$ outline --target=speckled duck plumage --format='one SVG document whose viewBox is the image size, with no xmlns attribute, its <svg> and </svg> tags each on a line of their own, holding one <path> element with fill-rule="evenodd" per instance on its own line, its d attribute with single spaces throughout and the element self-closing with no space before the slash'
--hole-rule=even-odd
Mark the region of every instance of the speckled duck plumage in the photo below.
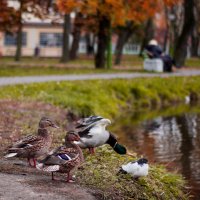
<svg viewBox="0 0 200 200">
<path fill-rule="evenodd" d="M 53 172 L 66 173 L 68 174 L 67 179 L 68 183 L 71 179 L 70 172 L 78 167 L 84 160 L 83 154 L 81 148 L 77 145 L 72 142 L 80 140 L 80 138 L 77 133 L 73 131 L 69 131 L 65 139 L 65 145 L 59 147 L 55 149 L 43 160 L 37 165 L 37 168 L 44 171 L 51 172 L 52 172 L 52 179 L 54 179 Z"/>
<path fill-rule="evenodd" d="M 36 162 L 35 158 L 36 158 L 45 154 L 48 153 L 50 147 L 52 142 L 52 137 L 49 133 L 47 129 L 49 127 L 51 127 L 58 128 L 54 122 L 53 122 L 49 119 L 45 117 L 42 117 L 39 123 L 39 127 L 38 130 L 37 135 L 29 135 L 23 138 L 15 143 L 8 149 L 7 154 L 4 158 L 15 157 L 27 158 L 30 165 L 31 165 L 31 159 L 32 159 L 34 163 L 34 167 L 36 166 Z"/>
</svg>

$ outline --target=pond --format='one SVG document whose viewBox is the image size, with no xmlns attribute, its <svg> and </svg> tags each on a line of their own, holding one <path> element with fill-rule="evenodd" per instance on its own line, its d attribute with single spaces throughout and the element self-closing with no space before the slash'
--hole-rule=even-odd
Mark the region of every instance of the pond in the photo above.
<svg viewBox="0 0 200 200">
<path fill-rule="evenodd" d="M 128 114 L 117 120 L 113 129 L 119 137 L 120 142 L 125 144 L 130 149 L 138 153 L 138 156 L 144 156 L 152 163 L 160 163 L 165 165 L 170 170 L 177 171 L 181 173 L 188 181 L 192 191 L 193 199 L 200 199 L 200 113 L 198 107 L 182 106 L 159 111 L 154 111 L 132 114 Z"/>
</svg>

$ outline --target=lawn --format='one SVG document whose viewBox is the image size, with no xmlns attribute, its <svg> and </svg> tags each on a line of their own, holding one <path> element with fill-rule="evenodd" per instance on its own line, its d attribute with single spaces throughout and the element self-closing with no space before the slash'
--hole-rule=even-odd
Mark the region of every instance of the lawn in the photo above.
<svg viewBox="0 0 200 200">
<path fill-rule="evenodd" d="M 95 69 L 93 59 L 83 55 L 81 55 L 77 60 L 71 61 L 65 64 L 60 63 L 59 58 L 42 58 L 36 59 L 38 58 L 25 57 L 19 62 L 15 62 L 12 57 L 0 57 L 0 76 L 18 76 L 41 75 L 51 75 L 55 74 L 59 75 L 70 74 L 77 74 L 96 73 L 129 72 L 143 72 L 143 60 L 141 57 L 130 55 L 125 55 L 122 57 L 122 61 L 119 66 L 115 66 L 111 69 Z M 185 64 L 186 68 L 200 68 L 200 59 L 196 58 L 192 58 L 187 60 Z"/>
<path fill-rule="evenodd" d="M 69 62 L 65 64 L 59 63 L 59 59 L 53 58 L 41 58 L 39 59 L 27 57 L 23 58 L 20 62 L 15 62 L 13 58 L 9 57 L 4 57 L 0 58 L 0 76 L 16 76 L 37 75 L 46 75 L 59 74 L 57 75 L 66 74 L 73 74 L 96 73 L 104 73 L 121 72 L 142 71 L 142 59 L 136 56 L 127 56 L 123 57 L 121 66 L 114 66 L 113 69 L 95 69 L 94 65 L 94 61 L 92 59 L 82 55 L 79 59 L 73 61 L 69 61 Z"/>
</svg>

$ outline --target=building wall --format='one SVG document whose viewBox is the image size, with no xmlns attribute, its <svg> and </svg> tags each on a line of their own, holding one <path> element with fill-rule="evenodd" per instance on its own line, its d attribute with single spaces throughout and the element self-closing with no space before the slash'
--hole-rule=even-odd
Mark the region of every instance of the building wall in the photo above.
<svg viewBox="0 0 200 200">
<path fill-rule="evenodd" d="M 41 25 L 37 25 L 31 24 L 33 25 L 24 25 L 23 30 L 23 32 L 26 32 L 26 45 L 22 47 L 22 55 L 25 56 L 34 56 L 35 47 L 38 46 L 40 50 L 39 56 L 44 57 L 60 57 L 62 52 L 62 47 L 60 46 L 53 46 L 55 45 L 49 46 L 41 46 L 40 43 L 40 34 L 43 33 L 58 33 L 62 34 L 62 26 L 55 26 L 48 24 L 49 25 L 45 25 L 39 24 Z M 16 49 L 16 45 L 12 45 L 12 46 L 5 45 L 5 33 L 0 33 L 0 55 L 7 56 L 14 56 L 15 54 Z M 132 44 L 126 44 L 124 48 L 123 53 L 126 54 L 138 54 L 141 46 Z M 86 44 L 82 39 L 79 45 L 79 49 L 78 53 L 86 53 Z M 114 53 L 117 40 L 115 35 L 114 37 L 113 35 L 112 44 L 113 42 L 112 49 L 113 53 Z M 72 42 L 72 36 L 70 36 L 70 46 Z M 97 48 L 97 44 L 95 44 L 94 48 L 95 52 Z"/>
<path fill-rule="evenodd" d="M 61 54 L 61 47 L 56 47 L 50 46 L 52 47 L 46 47 L 40 46 L 40 33 L 62 33 L 62 27 L 50 27 L 52 26 L 46 27 L 40 27 L 26 26 L 23 28 L 23 32 L 26 32 L 27 37 L 26 41 L 26 45 L 22 47 L 22 55 L 25 56 L 33 56 L 34 54 L 34 50 L 36 46 L 39 46 L 40 50 L 40 56 L 49 57 L 59 57 Z M 3 56 L 13 56 L 15 55 L 16 47 L 15 45 L 11 46 L 6 46 L 4 42 L 5 38 L 5 33 L 1 33 L 0 38 L 0 50 Z"/>
</svg>

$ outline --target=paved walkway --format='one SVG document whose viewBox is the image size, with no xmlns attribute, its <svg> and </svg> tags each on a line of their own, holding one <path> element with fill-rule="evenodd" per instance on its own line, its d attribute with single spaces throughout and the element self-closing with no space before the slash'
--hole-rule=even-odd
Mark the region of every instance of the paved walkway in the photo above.
<svg viewBox="0 0 200 200">
<path fill-rule="evenodd" d="M 180 76 L 200 76 L 200 70 L 182 70 L 175 73 L 116 73 L 104 74 L 106 73 L 100 74 L 92 74 L 72 75 L 55 75 L 43 76 L 39 76 L 11 77 L 1 77 L 0 80 L 0 86 L 7 85 L 21 84 L 28 83 L 40 82 L 57 81 L 66 81 L 83 80 L 102 79 L 131 79 L 141 77 L 161 77 Z"/>
</svg>

